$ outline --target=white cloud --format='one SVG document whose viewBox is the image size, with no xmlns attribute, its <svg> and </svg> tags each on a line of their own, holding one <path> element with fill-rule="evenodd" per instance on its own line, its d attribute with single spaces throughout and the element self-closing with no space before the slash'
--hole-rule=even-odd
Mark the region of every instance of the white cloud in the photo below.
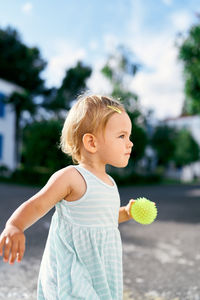
<svg viewBox="0 0 200 300">
<path fill-rule="evenodd" d="M 172 14 L 169 18 L 169 26 L 161 32 L 151 32 L 144 28 L 146 14 L 147 12 L 139 0 L 133 0 L 132 5 L 133 13 L 127 26 L 128 29 L 125 37 L 125 34 L 122 41 L 119 37 L 109 34 L 105 35 L 101 47 L 105 53 L 112 53 L 116 46 L 120 44 L 126 45 L 135 53 L 137 58 L 144 66 L 133 79 L 131 83 L 131 89 L 138 94 L 142 106 L 145 110 L 152 109 L 155 111 L 155 116 L 160 119 L 168 117 L 178 116 L 181 112 L 182 105 L 184 100 L 184 85 L 181 66 L 177 59 L 178 50 L 175 46 L 175 38 L 178 31 L 187 29 L 191 22 L 191 17 L 187 12 L 181 11 Z M 84 60 L 86 56 L 86 51 L 82 48 L 78 48 L 70 42 L 63 40 L 59 40 L 54 43 L 53 50 L 55 54 L 50 57 L 47 70 L 48 80 L 47 84 L 50 86 L 59 86 L 65 74 L 66 69 L 74 65 L 79 60 Z M 109 82 L 104 77 L 100 71 L 104 64 L 107 57 L 96 59 L 92 66 L 93 70 L 92 76 L 88 81 L 88 85 L 92 92 L 97 93 L 109 93 L 111 89 Z M 99 44 L 94 40 L 89 44 L 90 50 L 96 50 Z M 163 1 L 169 5 L 172 1 L 167 0 Z"/>
<path fill-rule="evenodd" d="M 144 66 L 132 80 L 129 87 L 138 94 L 142 108 L 145 112 L 149 109 L 153 109 L 157 118 L 162 119 L 168 117 L 174 117 L 180 115 L 184 98 L 182 72 L 181 65 L 177 58 L 178 50 L 175 46 L 175 33 L 174 35 L 168 31 L 159 33 L 161 35 L 151 33 L 151 34 L 144 32 L 141 36 L 141 31 L 134 35 L 132 42 L 129 41 L 129 46 L 137 56 L 140 62 L 142 62 Z M 111 87 L 107 80 L 101 75 L 100 70 L 106 62 L 102 60 L 97 61 L 93 67 L 93 75 L 88 83 L 91 90 L 100 93 L 108 93 L 111 91 Z M 112 37 L 107 35 L 104 39 L 104 44 L 101 46 L 111 51 L 107 51 L 111 54 L 113 49 L 115 49 L 115 45 L 118 45 L 117 37 Z"/>
<path fill-rule="evenodd" d="M 116 48 L 119 44 L 119 40 L 115 35 L 111 34 L 106 34 L 105 36 L 104 34 L 103 41 L 103 47 L 105 51 L 105 52 L 110 53 L 112 53 Z"/>
<path fill-rule="evenodd" d="M 190 14 L 186 11 L 177 11 L 170 16 L 170 21 L 171 19 L 172 24 L 177 31 L 184 31 L 188 29 L 191 25 L 193 20 L 192 15 Z"/>
<path fill-rule="evenodd" d="M 132 81 L 131 89 L 137 93 L 139 97 L 141 105 L 145 110 L 153 109 L 156 117 L 160 119 L 170 116 L 178 116 L 181 112 L 182 106 L 184 99 L 184 86 L 181 65 L 177 58 L 178 50 L 175 46 L 175 40 L 177 32 L 185 29 L 190 25 L 191 21 L 189 14 L 182 12 L 184 11 L 169 16 L 169 24 L 171 24 L 161 31 L 149 31 L 147 27 L 144 26 L 147 12 L 143 7 L 141 2 L 137 0 L 133 2 L 132 15 L 128 26 L 129 30 L 125 43 L 130 47 L 135 54 L 139 62 L 143 64 L 144 69 L 141 69 Z M 164 1 L 166 2 L 170 5 L 170 1 Z"/>
<path fill-rule="evenodd" d="M 28 14 L 32 12 L 33 8 L 33 6 L 31 2 L 27 2 L 21 7 L 23 8 L 21 8 L 23 13 Z"/>
<path fill-rule="evenodd" d="M 53 43 L 53 49 L 52 49 L 55 54 L 50 57 L 48 61 L 49 61 L 46 71 L 47 85 L 50 86 L 60 86 L 61 83 L 65 75 L 66 70 L 76 64 L 78 60 L 84 60 L 86 54 L 84 49 L 75 47 L 72 43 L 65 40 L 58 40 Z"/>
<path fill-rule="evenodd" d="M 101 72 L 101 70 L 105 64 L 106 63 L 104 59 L 99 59 L 98 62 L 97 60 L 93 66 L 93 70 L 91 78 L 89 78 L 88 82 L 88 86 L 91 92 L 93 93 L 102 94 L 107 95 L 105 94 L 110 94 L 112 90 L 109 82 Z"/>
<path fill-rule="evenodd" d="M 180 64 L 177 59 L 178 50 L 175 48 L 173 36 L 171 36 L 171 40 L 166 32 L 166 36 L 163 32 L 161 36 L 154 36 L 144 37 L 143 43 L 138 43 L 136 48 L 137 54 L 141 59 L 147 68 L 144 71 L 140 70 L 132 82 L 132 87 L 139 95 L 142 106 L 147 109 L 154 109 L 156 117 L 161 118 L 172 116 L 177 116 L 180 114 L 184 97 L 183 88 L 182 69 Z"/>
</svg>

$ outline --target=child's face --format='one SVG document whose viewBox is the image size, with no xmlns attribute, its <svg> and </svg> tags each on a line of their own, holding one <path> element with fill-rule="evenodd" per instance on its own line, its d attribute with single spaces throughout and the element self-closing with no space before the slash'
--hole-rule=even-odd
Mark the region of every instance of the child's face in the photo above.
<svg viewBox="0 0 200 300">
<path fill-rule="evenodd" d="M 109 164 L 116 167 L 125 167 L 128 163 L 133 144 L 130 140 L 132 125 L 129 117 L 126 112 L 122 112 L 121 114 L 117 113 L 113 114 L 107 123 L 104 133 L 100 134 L 98 137 L 99 142 L 98 147 L 98 153 L 102 162 L 106 164 Z"/>
</svg>

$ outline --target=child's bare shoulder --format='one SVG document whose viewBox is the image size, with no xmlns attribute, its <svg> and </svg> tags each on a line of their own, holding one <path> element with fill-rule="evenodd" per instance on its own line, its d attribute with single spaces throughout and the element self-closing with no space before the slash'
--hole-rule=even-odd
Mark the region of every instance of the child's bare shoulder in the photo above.
<svg viewBox="0 0 200 300">
<path fill-rule="evenodd" d="M 86 190 L 86 184 L 84 179 L 74 166 L 68 166 L 64 168 L 55 173 L 61 178 L 62 182 L 66 182 L 66 186 L 67 184 L 70 189 L 70 192 L 65 199 L 65 200 L 70 201 L 74 201 L 78 199 L 82 196 L 83 196 Z"/>
<path fill-rule="evenodd" d="M 59 177 L 65 179 L 69 180 L 67 181 L 69 182 L 75 180 L 73 179 L 78 179 L 80 176 L 79 172 L 76 169 L 73 165 L 69 165 L 71 166 L 68 166 L 59 170 L 56 172 L 54 174 L 55 177 Z"/>
</svg>

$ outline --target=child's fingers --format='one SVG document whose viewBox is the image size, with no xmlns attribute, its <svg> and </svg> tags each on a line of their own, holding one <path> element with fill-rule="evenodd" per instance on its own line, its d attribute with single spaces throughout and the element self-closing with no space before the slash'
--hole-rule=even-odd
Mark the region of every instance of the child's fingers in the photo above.
<svg viewBox="0 0 200 300">
<path fill-rule="evenodd" d="M 25 237 L 24 240 L 20 243 L 19 244 L 18 252 L 17 257 L 17 262 L 20 262 L 22 260 L 25 250 Z"/>
<path fill-rule="evenodd" d="M 10 252 L 10 256 L 9 263 L 12 264 L 15 262 L 17 256 L 18 248 L 19 244 L 17 240 L 14 240 L 12 244 L 12 248 Z"/>
<path fill-rule="evenodd" d="M 0 256 L 4 255 L 3 254 L 3 248 L 5 243 L 6 237 L 1 237 L 0 240 Z"/>
<path fill-rule="evenodd" d="M 130 204 L 130 208 L 133 206 L 131 205 L 135 205 L 133 204 L 137 201 L 133 199 L 130 199 L 129 204 Z"/>
<path fill-rule="evenodd" d="M 136 200 L 132 199 L 130 199 L 129 203 L 132 204 L 136 202 Z"/>
<path fill-rule="evenodd" d="M 133 206 L 136 200 L 132 199 L 130 199 L 128 204 L 127 207 L 127 212 L 129 216 L 131 216 L 131 212 L 132 204 Z"/>
<path fill-rule="evenodd" d="M 9 259 L 10 252 L 12 245 L 12 243 L 10 237 L 6 237 L 5 243 L 4 246 L 4 262 L 7 262 Z"/>
</svg>

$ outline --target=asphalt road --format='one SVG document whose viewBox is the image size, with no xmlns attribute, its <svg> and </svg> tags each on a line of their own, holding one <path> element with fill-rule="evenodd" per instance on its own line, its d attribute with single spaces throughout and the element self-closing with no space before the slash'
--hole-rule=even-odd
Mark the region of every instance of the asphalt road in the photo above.
<svg viewBox="0 0 200 300">
<path fill-rule="evenodd" d="M 137 224 L 134 220 L 121 224 L 120 228 L 123 244 L 124 288 L 124 299 L 143 300 L 200 300 L 200 189 L 200 185 L 181 185 L 155 186 L 150 186 L 124 187 L 119 189 L 121 196 L 122 204 L 126 204 L 130 198 L 135 198 L 143 196 L 155 201 L 158 208 L 158 218 L 153 224 L 145 226 Z M 36 299 L 36 289 L 39 266 L 48 232 L 49 224 L 53 210 L 26 231 L 27 244 L 26 251 L 23 261 L 19 264 L 11 266 L 0 261 L 0 300 L 21 300 L 25 299 L 32 300 Z M 39 190 L 37 188 L 25 187 L 0 183 L 0 230 L 1 232 L 6 221 L 12 212 L 23 202 Z"/>
</svg>

